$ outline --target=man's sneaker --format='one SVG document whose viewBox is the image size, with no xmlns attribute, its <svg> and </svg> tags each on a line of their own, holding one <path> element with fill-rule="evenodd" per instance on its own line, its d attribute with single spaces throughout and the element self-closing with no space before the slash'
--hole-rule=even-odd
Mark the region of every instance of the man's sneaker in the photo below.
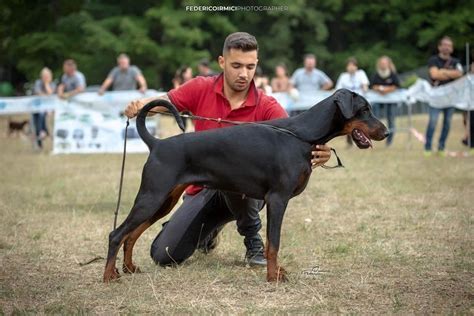
<svg viewBox="0 0 474 316">
<path fill-rule="evenodd" d="M 266 266 L 267 262 L 264 256 L 264 244 L 259 234 L 252 237 L 245 237 L 244 242 L 247 249 L 245 257 L 247 263 L 251 266 Z"/>
<path fill-rule="evenodd" d="M 220 241 L 220 231 L 222 230 L 223 226 L 216 229 L 212 232 L 203 240 L 199 242 L 198 246 L 198 250 L 206 254 L 210 253 L 211 252 L 216 248 Z"/>
<path fill-rule="evenodd" d="M 426 157 L 427 158 L 432 156 L 432 151 L 428 150 L 425 150 L 423 154 L 425 158 Z"/>
</svg>

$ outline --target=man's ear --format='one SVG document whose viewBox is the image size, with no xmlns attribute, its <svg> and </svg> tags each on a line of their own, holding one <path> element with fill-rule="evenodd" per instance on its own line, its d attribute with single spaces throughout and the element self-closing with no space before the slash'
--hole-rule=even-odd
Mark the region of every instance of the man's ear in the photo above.
<svg viewBox="0 0 474 316">
<path fill-rule="evenodd" d="M 218 58 L 218 62 L 219 66 L 223 71 L 224 69 L 225 64 L 225 60 L 224 56 L 219 56 Z"/>
<path fill-rule="evenodd" d="M 349 119 L 353 117 L 355 113 L 354 104 L 354 98 L 353 94 L 350 90 L 344 89 L 338 89 L 334 94 L 334 101 L 340 110 L 343 115 L 346 119 Z"/>
</svg>

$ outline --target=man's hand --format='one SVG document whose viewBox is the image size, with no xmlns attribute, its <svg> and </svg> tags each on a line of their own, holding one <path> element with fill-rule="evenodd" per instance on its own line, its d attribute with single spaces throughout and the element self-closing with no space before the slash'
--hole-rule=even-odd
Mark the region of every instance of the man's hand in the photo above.
<svg viewBox="0 0 474 316">
<path fill-rule="evenodd" d="M 125 109 L 125 114 L 128 118 L 132 118 L 136 116 L 142 107 L 143 108 L 148 102 L 152 101 L 148 98 L 144 99 L 140 99 L 132 101 L 128 104 L 127 105 Z"/>
<path fill-rule="evenodd" d="M 127 105 L 124 112 L 127 117 L 131 118 L 135 117 L 142 108 L 151 101 L 160 99 L 169 100 L 168 96 L 166 94 L 160 97 L 152 97 L 144 98 L 132 101 Z M 152 110 L 159 111 L 166 111 L 168 110 L 164 107 L 156 107 Z M 148 115 L 152 115 L 150 112 Z"/>
<path fill-rule="evenodd" d="M 313 151 L 312 152 L 312 157 L 311 164 L 313 169 L 315 168 L 323 165 L 330 159 L 331 155 L 331 148 L 328 146 L 324 144 L 325 145 L 317 145 L 315 146 Z"/>
</svg>

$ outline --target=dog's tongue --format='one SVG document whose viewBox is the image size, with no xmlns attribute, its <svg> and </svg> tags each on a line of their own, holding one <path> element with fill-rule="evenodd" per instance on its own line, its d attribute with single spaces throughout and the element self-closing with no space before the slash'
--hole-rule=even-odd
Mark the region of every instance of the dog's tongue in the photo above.
<svg viewBox="0 0 474 316">
<path fill-rule="evenodd" d="M 354 129 L 354 133 L 355 133 L 357 138 L 362 142 L 360 143 L 367 143 L 370 148 L 373 148 L 371 140 L 361 131 L 357 129 Z"/>
</svg>

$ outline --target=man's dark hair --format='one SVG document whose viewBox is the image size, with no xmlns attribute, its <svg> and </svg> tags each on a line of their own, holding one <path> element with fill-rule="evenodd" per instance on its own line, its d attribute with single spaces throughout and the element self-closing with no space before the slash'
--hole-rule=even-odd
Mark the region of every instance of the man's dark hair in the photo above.
<svg viewBox="0 0 474 316">
<path fill-rule="evenodd" d="M 444 40 L 447 40 L 451 42 L 452 43 L 454 43 L 451 37 L 445 35 L 445 36 L 442 37 L 438 42 L 438 46 L 441 45 Z"/>
<path fill-rule="evenodd" d="M 74 59 L 66 59 L 65 61 L 64 59 L 63 65 L 72 66 L 76 66 L 76 63 Z"/>
<path fill-rule="evenodd" d="M 223 50 L 223 54 L 230 51 L 232 49 L 238 49 L 244 51 L 242 52 L 247 52 L 257 50 L 258 52 L 258 44 L 256 38 L 252 35 L 248 33 L 244 32 L 236 32 L 227 36 L 224 43 Z"/>
<path fill-rule="evenodd" d="M 306 53 L 303 57 L 303 61 L 304 60 L 311 58 L 316 60 L 316 55 L 309 53 L 307 55 Z"/>
<path fill-rule="evenodd" d="M 204 58 L 200 60 L 199 65 L 206 67 L 209 67 L 209 60 L 205 58 Z"/>
</svg>

